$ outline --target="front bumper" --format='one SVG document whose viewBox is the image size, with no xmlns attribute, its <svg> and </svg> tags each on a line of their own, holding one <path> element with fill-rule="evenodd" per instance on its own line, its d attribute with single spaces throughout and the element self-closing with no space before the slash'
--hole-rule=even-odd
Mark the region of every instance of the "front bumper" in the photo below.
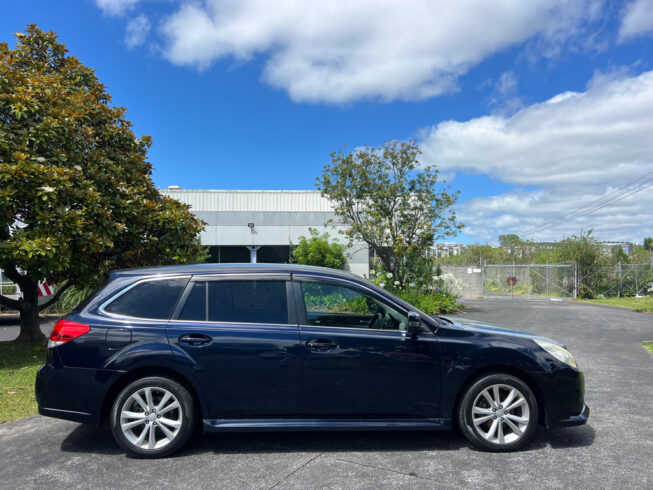
<svg viewBox="0 0 653 490">
<path fill-rule="evenodd" d="M 590 412 L 590 408 L 584 404 L 583 409 L 578 415 L 574 415 L 565 419 L 555 421 L 554 426 L 557 427 L 565 427 L 582 425 L 586 423 L 588 419 Z"/>
<path fill-rule="evenodd" d="M 545 424 L 549 428 L 572 426 L 586 424 L 591 409 L 585 403 L 585 381 L 583 372 L 571 367 L 563 366 L 546 373 L 531 373 L 541 391 L 541 396 L 546 409 Z"/>
</svg>

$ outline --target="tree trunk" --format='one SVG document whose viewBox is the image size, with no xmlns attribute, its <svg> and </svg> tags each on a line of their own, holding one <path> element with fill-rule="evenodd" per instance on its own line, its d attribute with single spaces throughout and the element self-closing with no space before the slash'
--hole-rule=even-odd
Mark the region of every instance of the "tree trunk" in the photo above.
<svg viewBox="0 0 653 490">
<path fill-rule="evenodd" d="M 38 303 L 38 288 L 37 284 L 31 284 L 27 287 L 21 286 L 21 290 L 23 294 L 19 304 L 20 320 L 20 334 L 16 340 L 20 342 L 31 341 L 44 341 L 45 337 L 40 328 L 39 310 Z"/>
</svg>

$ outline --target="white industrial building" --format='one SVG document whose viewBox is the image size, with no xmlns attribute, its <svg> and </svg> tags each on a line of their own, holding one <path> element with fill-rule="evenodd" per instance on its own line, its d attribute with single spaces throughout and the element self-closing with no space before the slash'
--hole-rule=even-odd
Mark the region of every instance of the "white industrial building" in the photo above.
<svg viewBox="0 0 653 490">
<path fill-rule="evenodd" d="M 161 193 L 190 205 L 193 213 L 208 224 L 201 235 L 201 243 L 210 247 L 211 256 L 209 261 L 219 263 L 248 262 L 271 263 L 289 263 L 292 245 L 297 245 L 300 236 L 309 236 L 311 227 L 322 233 L 327 230 L 333 239 L 344 243 L 345 239 L 339 232 L 345 226 L 338 224 L 330 201 L 322 197 L 320 191 L 256 190 L 209 190 L 181 189 L 176 186 L 171 186 Z M 369 251 L 366 243 L 357 243 L 348 249 L 348 265 L 351 272 L 361 276 L 369 273 Z"/>
</svg>

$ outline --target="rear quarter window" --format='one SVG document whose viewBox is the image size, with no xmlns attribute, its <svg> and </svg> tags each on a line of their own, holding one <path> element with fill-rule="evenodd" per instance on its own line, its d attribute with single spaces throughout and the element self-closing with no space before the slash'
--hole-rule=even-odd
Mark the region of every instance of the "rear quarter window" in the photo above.
<svg viewBox="0 0 653 490">
<path fill-rule="evenodd" d="M 118 315 L 141 318 L 165 320 L 169 319 L 189 278 L 185 277 L 159 280 L 145 281 L 128 289 L 104 307 L 104 312 Z"/>
</svg>

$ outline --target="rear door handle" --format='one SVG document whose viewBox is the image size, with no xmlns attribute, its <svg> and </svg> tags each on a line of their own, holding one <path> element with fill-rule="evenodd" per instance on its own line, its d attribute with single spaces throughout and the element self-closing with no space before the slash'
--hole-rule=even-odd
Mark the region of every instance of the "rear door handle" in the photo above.
<svg viewBox="0 0 653 490">
<path fill-rule="evenodd" d="M 179 337 L 179 343 L 187 344 L 191 346 L 195 346 L 195 347 L 204 345 L 210 343 L 212 340 L 212 338 L 206 335 L 202 334 L 198 334 L 194 333 L 195 334 L 186 334 Z"/>
<path fill-rule="evenodd" d="M 306 342 L 306 346 L 311 350 L 321 352 L 330 351 L 335 349 L 339 346 L 336 343 L 329 339 L 313 339 Z"/>
</svg>

